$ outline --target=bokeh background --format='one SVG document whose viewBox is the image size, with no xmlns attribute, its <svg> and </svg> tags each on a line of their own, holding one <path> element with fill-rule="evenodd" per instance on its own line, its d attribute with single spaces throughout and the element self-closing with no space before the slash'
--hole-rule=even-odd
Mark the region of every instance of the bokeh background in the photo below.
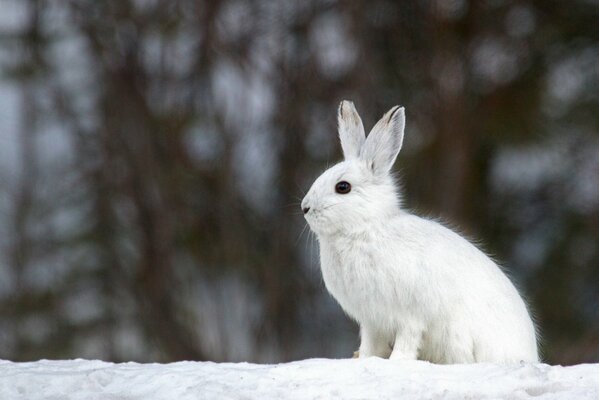
<svg viewBox="0 0 599 400">
<path fill-rule="evenodd" d="M 407 108 L 406 140 L 396 168 L 401 179 L 406 207 L 426 216 L 439 217 L 475 239 L 503 265 L 525 294 L 539 322 L 545 361 L 567 364 L 599 360 L 599 3 L 594 0 L 404 0 L 341 1 L 197 0 L 0 0 L 0 357 L 15 360 L 76 357 L 146 361 L 200 360 L 276 362 L 311 357 L 349 357 L 359 344 L 357 327 L 326 292 L 319 271 L 317 245 L 305 229 L 298 203 L 316 176 L 341 157 L 336 135 L 336 109 L 340 99 L 353 99 L 368 129 L 390 107 L 399 103 Z"/>
</svg>

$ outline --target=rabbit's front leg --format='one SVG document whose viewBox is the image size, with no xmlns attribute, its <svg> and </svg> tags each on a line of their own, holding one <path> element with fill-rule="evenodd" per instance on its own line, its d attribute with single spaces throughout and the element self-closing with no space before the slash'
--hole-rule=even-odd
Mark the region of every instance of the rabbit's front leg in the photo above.
<svg viewBox="0 0 599 400">
<path fill-rule="evenodd" d="M 391 352 L 390 342 L 387 337 L 376 330 L 362 325 L 360 328 L 361 338 L 361 342 L 358 354 L 358 358 L 365 358 L 373 356 L 384 358 L 388 358 Z"/>
<path fill-rule="evenodd" d="M 418 351 L 421 344 L 423 330 L 412 326 L 405 326 L 400 328 L 396 334 L 392 352 L 389 358 L 396 360 L 416 360 L 418 356 Z"/>
</svg>

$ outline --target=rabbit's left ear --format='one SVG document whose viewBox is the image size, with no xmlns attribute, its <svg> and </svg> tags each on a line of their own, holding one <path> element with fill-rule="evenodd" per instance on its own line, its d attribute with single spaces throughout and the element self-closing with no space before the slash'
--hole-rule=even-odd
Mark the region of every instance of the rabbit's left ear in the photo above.
<svg viewBox="0 0 599 400">
<path fill-rule="evenodd" d="M 373 128 L 369 134 L 362 149 L 360 156 L 362 160 L 366 161 L 375 174 L 387 174 L 392 167 L 402 146 L 405 126 L 405 111 L 403 107 L 395 106 L 382 117 Z"/>
<path fill-rule="evenodd" d="M 338 128 L 339 136 L 344 156 L 346 160 L 358 157 L 362 146 L 366 140 L 363 124 L 359 115 L 352 101 L 345 100 L 340 103 L 338 111 Z"/>
</svg>

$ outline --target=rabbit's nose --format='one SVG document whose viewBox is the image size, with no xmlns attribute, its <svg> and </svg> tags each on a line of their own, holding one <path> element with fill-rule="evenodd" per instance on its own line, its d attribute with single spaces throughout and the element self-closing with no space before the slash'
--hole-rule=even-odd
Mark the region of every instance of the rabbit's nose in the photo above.
<svg viewBox="0 0 599 400">
<path fill-rule="evenodd" d="M 310 209 L 309 202 L 305 197 L 302 201 L 300 206 L 302 210 L 304 215 L 308 213 Z"/>
</svg>

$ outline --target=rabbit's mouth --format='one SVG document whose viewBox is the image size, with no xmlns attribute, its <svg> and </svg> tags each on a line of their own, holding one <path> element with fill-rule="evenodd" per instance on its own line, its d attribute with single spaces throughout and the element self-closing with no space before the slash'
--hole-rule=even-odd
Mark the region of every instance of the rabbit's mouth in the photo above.
<svg viewBox="0 0 599 400">
<path fill-rule="evenodd" d="M 314 207 L 310 207 L 309 211 L 304 214 L 304 218 L 305 218 L 312 231 L 318 235 L 325 235 L 334 233 L 335 229 L 334 225 L 331 220 L 331 216 L 324 212 L 328 209 L 336 205 L 337 204 L 316 208 Z"/>
<path fill-rule="evenodd" d="M 319 209 L 315 209 L 314 207 L 307 207 L 308 211 L 304 212 L 304 217 L 313 232 L 318 233 L 322 229 L 320 225 L 323 225 L 323 218 L 321 213 Z"/>
</svg>

